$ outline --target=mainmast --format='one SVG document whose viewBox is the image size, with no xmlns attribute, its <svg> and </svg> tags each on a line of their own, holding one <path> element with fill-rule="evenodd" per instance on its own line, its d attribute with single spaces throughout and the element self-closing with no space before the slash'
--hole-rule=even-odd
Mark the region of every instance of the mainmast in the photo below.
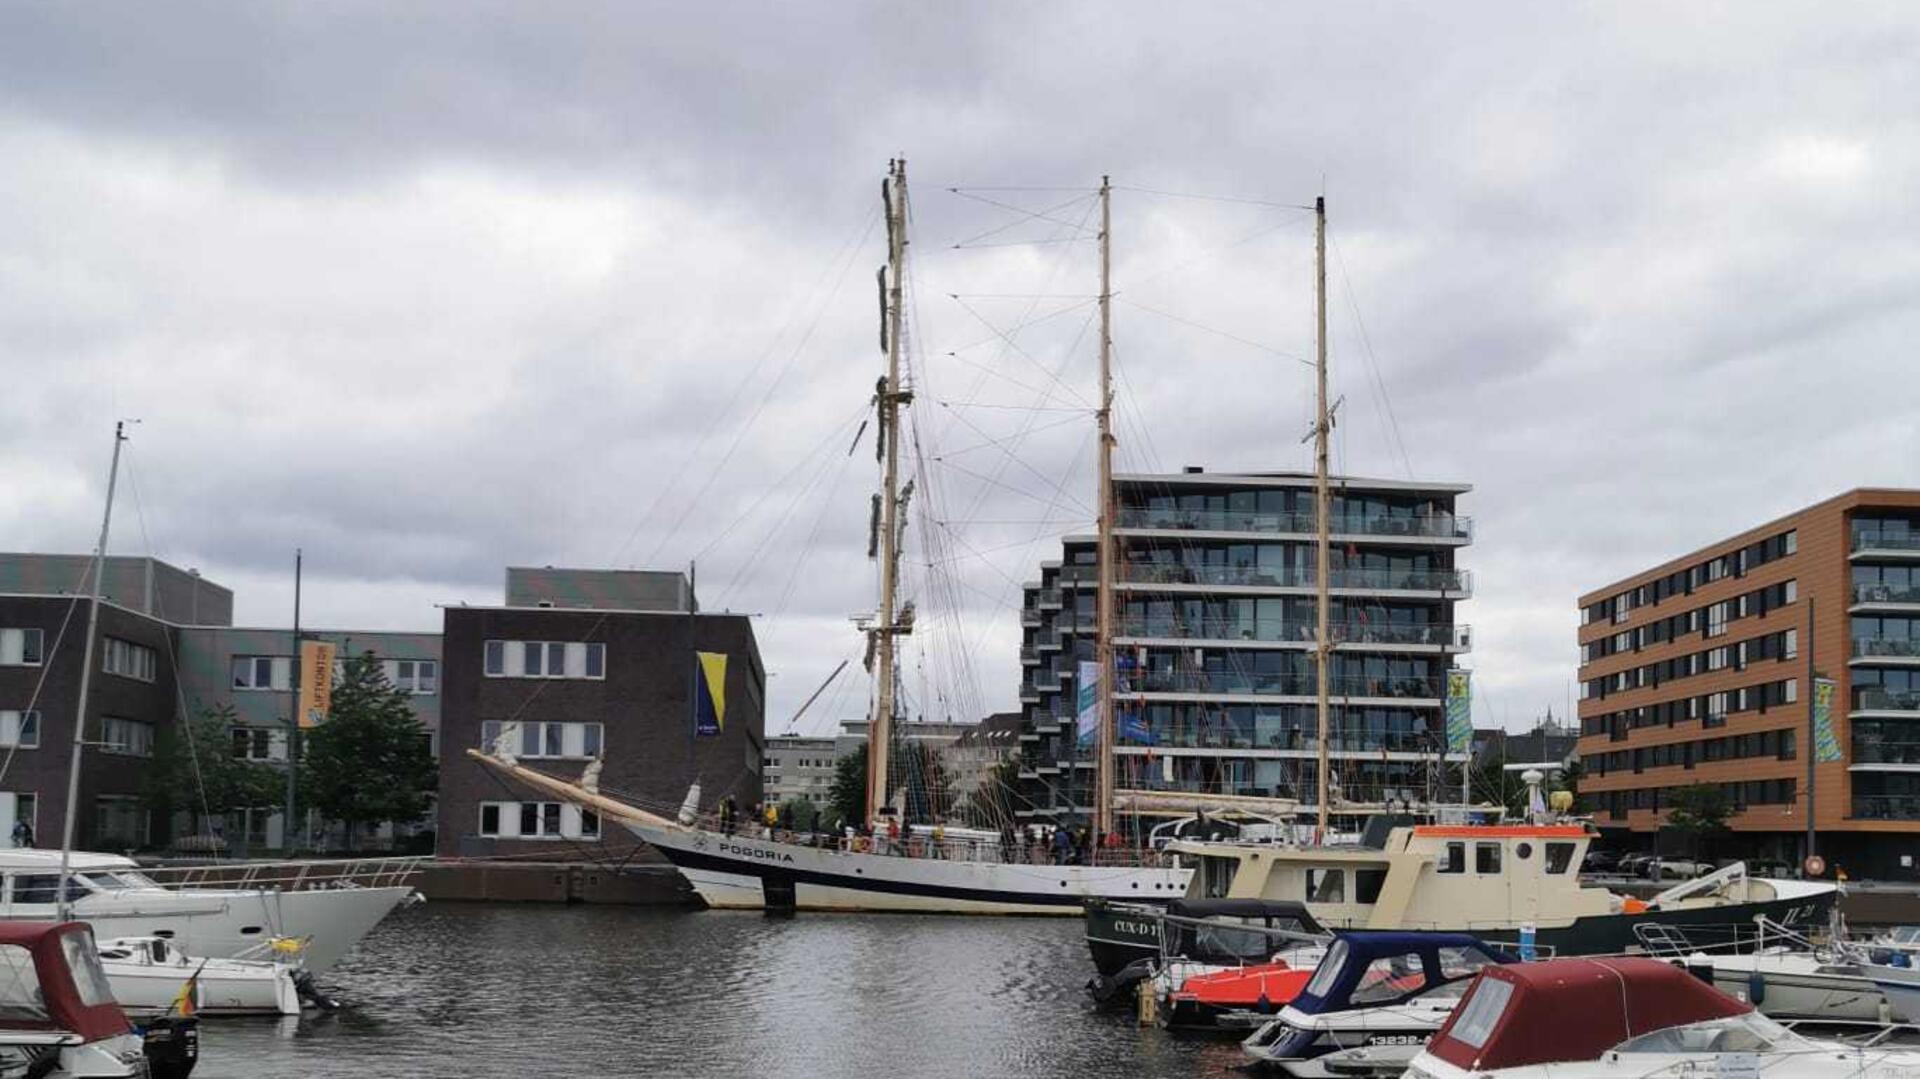
<svg viewBox="0 0 1920 1079">
<path fill-rule="evenodd" d="M 1326 298 L 1325 198 L 1316 197 L 1316 360 L 1317 402 L 1315 432 L 1317 538 L 1316 543 L 1316 587 L 1317 765 L 1318 832 L 1323 843 L 1328 832 L 1329 810 L 1330 665 L 1333 643 L 1330 631 L 1330 528 L 1331 494 L 1329 476 L 1329 438 L 1331 423 L 1328 406 Z"/>
<path fill-rule="evenodd" d="M 868 742 L 867 823 L 871 829 L 888 800 L 891 725 L 895 712 L 896 680 L 895 635 L 909 631 L 897 621 L 896 606 L 899 560 L 899 413 L 912 396 L 902 390 L 900 376 L 907 188 L 905 159 L 890 161 L 889 176 L 882 188 L 888 231 L 888 265 L 881 273 L 883 346 L 887 356 L 887 372 L 876 397 L 880 416 L 879 433 L 884 462 L 883 492 L 876 521 L 880 564 L 880 601 L 877 616 L 870 628 L 870 650 L 874 653 L 876 685 Z"/>
<path fill-rule="evenodd" d="M 1100 393 L 1097 413 L 1099 446 L 1096 629 L 1095 641 L 1097 716 L 1094 829 L 1096 840 L 1110 833 L 1113 827 L 1114 758 L 1115 734 L 1113 696 L 1114 661 L 1113 648 L 1114 509 L 1112 459 L 1115 442 L 1111 427 L 1112 386 L 1111 381 L 1110 180 L 1104 176 L 1099 190 L 1101 217 L 1099 240 L 1100 262 L 1099 314 L 1100 318 Z"/>
<path fill-rule="evenodd" d="M 64 813 L 56 920 L 67 921 L 70 910 L 68 875 L 74 841 L 90 684 L 93 667 L 110 523 L 122 445 L 126 439 L 123 422 L 117 422 L 102 526 L 93 564 L 89 612 L 81 667 L 71 753 L 66 804 Z"/>
</svg>

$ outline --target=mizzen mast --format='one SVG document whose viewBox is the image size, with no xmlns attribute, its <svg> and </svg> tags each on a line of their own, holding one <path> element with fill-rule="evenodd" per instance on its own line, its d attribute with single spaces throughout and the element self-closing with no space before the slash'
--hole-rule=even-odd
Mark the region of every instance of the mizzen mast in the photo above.
<svg viewBox="0 0 1920 1079">
<path fill-rule="evenodd" d="M 1115 439 L 1112 432 L 1111 332 L 1110 225 L 1110 180 L 1104 176 L 1099 191 L 1101 216 L 1100 233 L 1099 349 L 1100 393 L 1097 412 L 1098 432 L 1098 532 L 1095 657 L 1097 668 L 1097 715 L 1094 831 L 1097 840 L 1113 831 L 1114 775 L 1116 738 L 1113 695 L 1114 661 L 1113 645 L 1114 509 L 1112 462 Z"/>
<path fill-rule="evenodd" d="M 1330 529 L 1331 493 L 1329 475 L 1329 438 L 1331 423 L 1328 402 L 1326 307 L 1326 216 L 1324 195 L 1315 199 L 1316 251 L 1316 363 L 1317 399 L 1315 427 L 1316 561 L 1316 654 L 1317 776 L 1318 833 L 1323 843 L 1328 832 L 1329 814 L 1330 666 L 1333 644 L 1330 629 Z"/>
<path fill-rule="evenodd" d="M 868 736 L 867 823 L 871 829 L 889 798 L 889 762 L 897 683 L 895 636 L 910 631 L 910 622 L 897 616 L 901 495 L 899 490 L 900 408 L 911 401 L 911 393 L 902 389 L 900 373 L 907 192 L 905 160 L 897 158 L 889 163 L 889 176 L 882 186 L 888 233 L 888 262 L 880 276 L 882 309 L 881 342 L 887 357 L 887 371 L 878 388 L 879 437 L 884 466 L 883 490 L 874 523 L 878 536 L 877 552 L 880 563 L 880 602 L 875 620 L 868 626 L 869 652 L 874 658 L 875 692 Z"/>
</svg>

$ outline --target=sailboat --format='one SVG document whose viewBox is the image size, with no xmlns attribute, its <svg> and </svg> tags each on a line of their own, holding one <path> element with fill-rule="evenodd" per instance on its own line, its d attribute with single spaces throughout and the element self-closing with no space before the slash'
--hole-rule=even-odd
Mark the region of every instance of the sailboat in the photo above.
<svg viewBox="0 0 1920 1079">
<path fill-rule="evenodd" d="M 1024 843 L 1004 852 L 994 844 L 969 841 L 911 844 L 917 856 L 900 856 L 901 846 L 885 842 L 890 804 L 889 746 L 897 708 L 897 641 L 912 631 L 911 610 L 898 604 L 901 516 L 906 497 L 900 486 L 901 412 L 912 400 L 901 379 L 907 209 L 906 162 L 894 160 L 882 189 L 888 236 L 888 263 L 882 274 L 882 337 L 887 367 L 876 394 L 884 478 L 876 503 L 874 548 L 880 564 L 879 605 L 865 624 L 876 690 L 868 730 L 867 820 L 865 834 L 820 847 L 753 830 L 748 834 L 697 814 L 695 797 L 672 819 L 602 794 L 587 782 L 569 782 L 523 766 L 498 746 L 467 750 L 470 756 L 534 791 L 588 808 L 626 828 L 676 864 L 706 904 L 716 908 L 1079 915 L 1086 901 L 1129 899 L 1162 905 L 1185 892 L 1188 870 L 1157 854 L 1096 848 L 1086 864 L 1046 864 L 1017 860 Z M 1111 484 L 1110 184 L 1103 180 L 1099 193 L 1101 265 L 1100 534 L 1102 542 L 1099 639 L 1103 670 L 1111 670 L 1111 540 L 1114 523 Z M 1112 832 L 1111 692 L 1102 678 L 1100 762 L 1101 794 L 1095 836 Z"/>
</svg>

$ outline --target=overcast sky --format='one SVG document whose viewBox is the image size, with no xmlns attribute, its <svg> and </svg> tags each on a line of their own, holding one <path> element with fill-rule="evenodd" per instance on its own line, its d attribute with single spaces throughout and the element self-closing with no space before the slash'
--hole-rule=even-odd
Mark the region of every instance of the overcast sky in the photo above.
<svg viewBox="0 0 1920 1079">
<path fill-rule="evenodd" d="M 1851 486 L 1919 484 L 1919 25 L 1906 5 L 1045 4 L 7 4 L 0 22 L 0 549 L 86 551 L 97 527 L 113 419 L 137 416 L 113 549 L 193 566 L 235 589 L 242 624 L 287 623 L 294 547 L 307 551 L 306 621 L 345 628 L 438 629 L 438 603 L 499 603 L 505 564 L 697 567 L 704 604 L 754 613 L 772 683 L 771 732 L 860 641 L 847 619 L 874 604 L 863 544 L 873 433 L 846 455 L 881 364 L 874 332 L 879 180 L 896 152 L 911 162 L 919 492 L 911 588 L 925 628 L 907 662 L 916 710 L 935 715 L 1015 708 L 1018 584 L 1091 518 L 1094 258 L 1087 191 L 1112 174 L 1123 468 L 1307 468 L 1312 232 L 1295 204 L 1330 198 L 1333 378 L 1344 399 L 1335 468 L 1361 474 L 1470 482 L 1473 645 L 1481 722 L 1518 727 L 1570 697 L 1577 593 Z M 816 731 L 865 710 L 866 680 L 845 679 L 801 724 Z"/>
</svg>

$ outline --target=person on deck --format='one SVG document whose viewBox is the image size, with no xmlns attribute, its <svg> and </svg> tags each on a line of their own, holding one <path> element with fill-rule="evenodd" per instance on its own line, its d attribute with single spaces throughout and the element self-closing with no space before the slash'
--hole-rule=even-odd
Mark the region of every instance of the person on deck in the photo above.
<svg viewBox="0 0 1920 1079">
<path fill-rule="evenodd" d="M 1004 863 L 1011 863 L 1015 861 L 1016 843 L 1016 838 L 1010 822 L 1003 822 L 1000 837 L 1001 858 Z"/>
<path fill-rule="evenodd" d="M 944 842 L 945 836 L 943 823 L 935 823 L 931 835 L 931 844 L 929 848 L 929 856 L 935 859 L 943 858 Z"/>
<path fill-rule="evenodd" d="M 733 834 L 737 812 L 736 802 L 732 795 L 727 795 L 722 799 L 719 809 L 719 816 L 722 833 L 729 836 Z"/>
<path fill-rule="evenodd" d="M 888 848 L 888 853 L 896 855 L 903 853 L 900 840 L 901 832 L 898 817 L 889 817 L 886 832 Z"/>
<path fill-rule="evenodd" d="M 1070 864 L 1074 851 L 1074 843 L 1071 831 L 1063 826 L 1056 826 L 1053 836 L 1054 864 L 1059 865 L 1065 865 Z"/>
</svg>

